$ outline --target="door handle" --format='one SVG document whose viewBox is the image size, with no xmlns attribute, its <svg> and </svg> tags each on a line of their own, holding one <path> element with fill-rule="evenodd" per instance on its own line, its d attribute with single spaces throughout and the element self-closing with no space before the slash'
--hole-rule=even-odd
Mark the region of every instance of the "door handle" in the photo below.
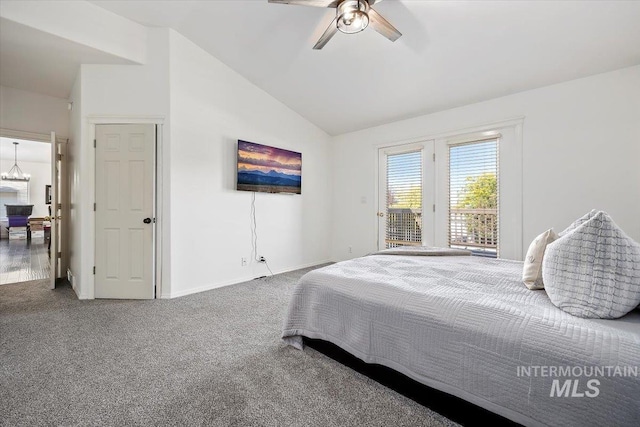
<svg viewBox="0 0 640 427">
<path fill-rule="evenodd" d="M 384 213 L 383 212 L 379 212 L 378 211 L 377 216 L 382 217 L 384 217 Z"/>
<path fill-rule="evenodd" d="M 142 221 L 146 224 L 150 224 L 152 222 L 151 218 L 146 218 Z"/>
</svg>

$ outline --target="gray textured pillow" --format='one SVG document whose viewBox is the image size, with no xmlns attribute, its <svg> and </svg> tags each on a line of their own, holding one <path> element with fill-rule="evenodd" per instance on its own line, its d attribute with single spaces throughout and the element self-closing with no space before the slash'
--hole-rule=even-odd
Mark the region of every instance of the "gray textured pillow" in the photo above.
<svg viewBox="0 0 640 427">
<path fill-rule="evenodd" d="M 578 317 L 612 319 L 622 317 L 640 304 L 640 245 L 625 234 L 611 219 L 607 213 L 600 211 L 554 242 L 547 246 L 543 262 L 542 273 L 546 291 L 553 304 L 565 311 Z"/>
<path fill-rule="evenodd" d="M 559 233 L 558 232 L 558 236 L 562 236 L 568 233 L 576 228 L 588 220 L 594 217 L 598 212 L 597 210 L 593 209 L 591 211 L 576 220 L 565 229 Z"/>
</svg>

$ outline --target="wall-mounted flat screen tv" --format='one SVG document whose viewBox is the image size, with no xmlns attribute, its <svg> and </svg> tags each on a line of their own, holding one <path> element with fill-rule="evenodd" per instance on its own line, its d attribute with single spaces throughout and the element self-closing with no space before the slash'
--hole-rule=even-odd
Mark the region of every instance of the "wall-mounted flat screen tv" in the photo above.
<svg viewBox="0 0 640 427">
<path fill-rule="evenodd" d="M 238 140 L 237 169 L 237 190 L 257 192 L 301 194 L 301 177 L 302 153 L 295 152 L 274 147 Z"/>
</svg>

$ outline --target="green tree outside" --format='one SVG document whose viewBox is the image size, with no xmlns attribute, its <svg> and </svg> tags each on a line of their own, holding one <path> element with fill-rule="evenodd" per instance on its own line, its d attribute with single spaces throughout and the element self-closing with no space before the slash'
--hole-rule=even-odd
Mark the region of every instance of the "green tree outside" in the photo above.
<svg viewBox="0 0 640 427">
<path fill-rule="evenodd" d="M 497 208 L 497 178 L 495 174 L 486 173 L 477 177 L 467 177 L 465 186 L 459 195 L 460 199 L 456 208 L 463 209 L 493 209 Z"/>
<path fill-rule="evenodd" d="M 497 175 L 490 173 L 486 173 L 476 177 L 468 177 L 465 186 L 459 193 L 459 201 L 456 207 L 459 209 L 497 209 L 498 195 L 498 190 Z M 467 231 L 476 243 L 493 245 L 497 245 L 497 221 L 494 222 L 493 213 L 488 214 L 478 213 L 467 213 L 465 217 Z M 492 228 L 488 228 L 488 224 L 492 224 Z"/>
</svg>

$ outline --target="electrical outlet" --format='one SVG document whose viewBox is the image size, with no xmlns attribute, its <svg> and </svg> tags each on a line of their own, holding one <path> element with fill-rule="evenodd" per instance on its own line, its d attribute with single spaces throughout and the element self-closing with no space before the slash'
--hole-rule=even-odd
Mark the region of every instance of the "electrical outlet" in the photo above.
<svg viewBox="0 0 640 427">
<path fill-rule="evenodd" d="M 352 246 L 349 246 L 348 249 L 348 253 L 350 253 L 351 255 L 352 251 Z"/>
<path fill-rule="evenodd" d="M 266 263 L 266 258 L 262 256 L 259 257 L 259 262 L 264 263 Z"/>
<path fill-rule="evenodd" d="M 243 257 L 241 259 L 241 266 L 247 266 L 247 258 Z"/>
</svg>

